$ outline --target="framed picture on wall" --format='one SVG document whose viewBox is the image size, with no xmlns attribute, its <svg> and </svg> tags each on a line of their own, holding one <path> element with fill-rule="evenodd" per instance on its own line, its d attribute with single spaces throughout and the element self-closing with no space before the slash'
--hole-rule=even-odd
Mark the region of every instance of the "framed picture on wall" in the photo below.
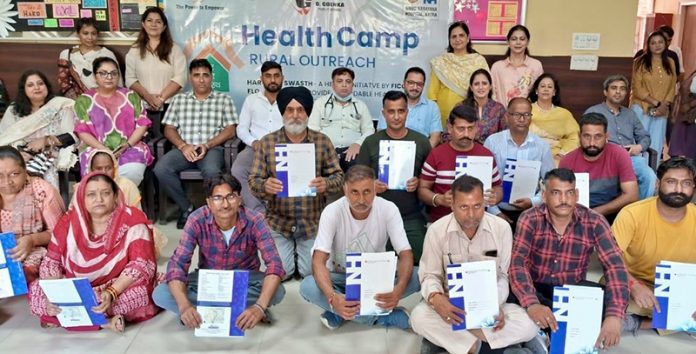
<svg viewBox="0 0 696 354">
<path fill-rule="evenodd" d="M 517 24 L 524 24 L 525 18 L 527 0 L 454 0 L 452 11 L 453 11 L 453 21 L 464 21 L 469 27 L 471 40 L 475 42 L 505 42 L 507 33 L 510 28 Z"/>
</svg>

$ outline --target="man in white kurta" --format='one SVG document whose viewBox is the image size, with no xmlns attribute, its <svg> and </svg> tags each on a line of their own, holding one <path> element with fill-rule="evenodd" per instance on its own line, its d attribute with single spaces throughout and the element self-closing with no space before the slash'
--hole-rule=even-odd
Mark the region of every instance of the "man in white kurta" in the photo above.
<svg viewBox="0 0 696 354">
<path fill-rule="evenodd" d="M 501 219 L 485 212 L 482 183 L 478 179 L 468 176 L 462 176 L 452 184 L 453 198 L 452 213 L 441 218 L 430 226 L 426 235 L 423 253 L 418 274 L 421 285 L 421 292 L 424 300 L 415 307 L 411 315 L 411 319 L 413 330 L 435 345 L 442 347 L 452 354 L 476 351 L 480 341 L 485 342 L 493 349 L 502 348 L 532 340 L 539 330 L 523 309 L 517 305 L 505 303 L 509 293 L 508 278 L 508 267 L 510 263 L 512 244 L 512 234 L 509 224 Z M 452 331 L 452 325 L 462 323 L 459 317 L 463 311 L 451 305 L 447 294 L 446 267 L 450 264 L 479 261 L 496 260 L 498 299 L 501 311 L 496 327 L 477 330 Z"/>
</svg>

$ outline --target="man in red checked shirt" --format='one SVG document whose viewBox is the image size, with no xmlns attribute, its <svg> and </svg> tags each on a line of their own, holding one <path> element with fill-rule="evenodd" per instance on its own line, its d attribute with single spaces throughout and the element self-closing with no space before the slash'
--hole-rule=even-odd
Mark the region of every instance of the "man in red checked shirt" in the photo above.
<svg viewBox="0 0 696 354">
<path fill-rule="evenodd" d="M 526 210 L 519 219 L 512 251 L 512 258 L 509 272 L 511 288 L 520 305 L 526 309 L 529 316 L 540 328 L 553 331 L 559 329 L 552 311 L 553 286 L 571 285 L 600 286 L 585 279 L 591 256 L 595 249 L 602 264 L 606 281 L 604 315 L 600 333 L 595 344 L 596 348 L 607 348 L 619 344 L 622 322 L 629 297 L 628 284 L 628 276 L 620 250 L 609 226 L 603 216 L 581 205 L 576 205 L 578 198 L 574 173 L 567 169 L 559 168 L 550 171 L 545 175 L 542 193 L 543 205 Z"/>
</svg>

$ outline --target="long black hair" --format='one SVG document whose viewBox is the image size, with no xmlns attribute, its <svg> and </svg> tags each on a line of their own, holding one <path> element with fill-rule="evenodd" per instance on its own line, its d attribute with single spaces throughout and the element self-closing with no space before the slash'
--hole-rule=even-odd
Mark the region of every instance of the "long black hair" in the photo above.
<svg viewBox="0 0 696 354">
<path fill-rule="evenodd" d="M 663 68 L 668 75 L 672 75 L 673 71 L 669 63 L 669 59 L 667 55 L 667 39 L 664 33 L 660 31 L 655 31 L 650 34 L 647 40 L 645 49 L 643 52 L 643 54 L 636 59 L 636 63 L 638 63 L 638 66 L 642 66 L 649 72 L 651 72 L 652 66 L 652 53 L 650 50 L 650 41 L 654 36 L 659 36 L 663 39 L 665 44 L 665 48 L 661 54 L 661 63 Z"/>
<path fill-rule="evenodd" d="M 506 38 L 508 42 L 512 36 L 513 33 L 517 31 L 522 31 L 526 35 L 528 42 L 531 38 L 529 30 L 523 25 L 519 24 L 514 26 L 508 31 Z M 505 54 L 505 58 L 509 57 L 511 53 L 509 46 L 508 47 Z M 525 55 L 530 56 L 529 49 L 525 48 Z"/>
<path fill-rule="evenodd" d="M 32 104 L 30 100 L 27 96 L 25 90 L 26 81 L 31 75 L 38 75 L 45 85 L 48 93 L 42 105 L 50 101 L 55 96 L 50 82 L 44 73 L 38 70 L 31 69 L 24 72 L 20 77 L 18 85 L 17 97 L 14 102 L 13 107 L 14 112 L 18 117 L 23 117 L 31 114 L 32 108 Z"/>
<path fill-rule="evenodd" d="M 478 53 L 473 49 L 470 37 L 470 32 L 468 27 L 464 21 L 457 21 L 449 25 L 448 32 L 448 41 L 447 52 L 453 54 L 454 50 L 450 43 L 450 37 L 453 30 L 458 27 L 462 29 L 466 34 L 469 40 L 466 46 L 467 53 L 471 54 L 472 53 Z"/>
<path fill-rule="evenodd" d="M 488 70 L 482 68 L 473 72 L 470 76 L 469 82 L 469 86 L 466 98 L 463 103 L 466 105 L 476 108 L 478 105 L 474 97 L 472 86 L 476 76 L 480 75 L 480 74 L 484 75 L 487 79 L 491 88 L 489 91 L 488 96 L 489 99 L 492 99 L 492 82 L 492 78 Z"/>
<path fill-rule="evenodd" d="M 558 81 L 553 74 L 549 73 L 544 73 L 537 78 L 534 83 L 529 93 L 528 98 L 530 102 L 534 103 L 538 101 L 538 96 L 536 92 L 540 84 L 543 79 L 548 78 L 552 80 L 554 84 L 555 94 L 552 98 L 552 104 L 556 106 L 561 106 L 561 94 L 560 87 Z"/>
<path fill-rule="evenodd" d="M 169 63 L 169 59 L 174 43 L 169 29 L 167 17 L 165 15 L 162 9 L 158 7 L 150 7 L 141 15 L 141 24 L 144 24 L 149 14 L 156 13 L 160 16 L 164 26 L 164 29 L 160 36 L 160 42 L 154 53 L 158 58 L 161 61 Z M 141 59 L 144 59 L 147 49 L 147 45 L 150 39 L 142 25 L 136 41 L 133 46 L 139 49 Z"/>
</svg>

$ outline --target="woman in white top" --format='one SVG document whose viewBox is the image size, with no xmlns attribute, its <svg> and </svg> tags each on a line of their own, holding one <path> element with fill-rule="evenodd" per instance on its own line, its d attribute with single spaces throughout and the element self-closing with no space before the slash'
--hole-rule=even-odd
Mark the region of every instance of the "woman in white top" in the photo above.
<svg viewBox="0 0 696 354">
<path fill-rule="evenodd" d="M 92 68 L 93 61 L 97 58 L 102 57 L 108 57 L 118 62 L 113 52 L 110 50 L 97 44 L 99 33 L 94 18 L 82 18 L 77 21 L 75 29 L 79 40 L 79 44 L 70 48 L 64 50 L 60 53 L 58 61 L 58 79 L 60 94 L 74 100 L 82 93 L 97 86 Z M 123 81 L 119 81 L 121 85 Z"/>
</svg>

